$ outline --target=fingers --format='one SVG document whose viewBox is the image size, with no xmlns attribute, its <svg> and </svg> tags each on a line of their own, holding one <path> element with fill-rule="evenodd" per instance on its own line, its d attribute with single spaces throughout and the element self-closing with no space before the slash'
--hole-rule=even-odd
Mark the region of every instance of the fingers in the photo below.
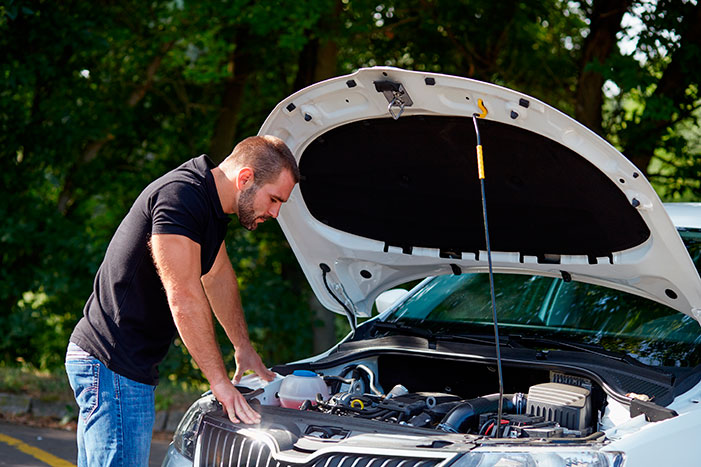
<svg viewBox="0 0 701 467">
<path fill-rule="evenodd" d="M 234 423 L 239 423 L 239 421 L 248 424 L 256 424 L 260 422 L 260 415 L 250 407 L 243 396 L 239 395 L 228 401 L 228 407 L 225 409 L 230 420 Z"/>
<path fill-rule="evenodd" d="M 236 413 L 241 419 L 244 423 L 249 424 L 255 424 L 260 423 L 260 414 L 253 410 L 243 397 L 241 396 L 235 400 Z"/>
<path fill-rule="evenodd" d="M 238 418 L 237 418 L 235 414 L 235 410 L 229 409 L 228 409 L 226 405 L 222 404 L 224 411 L 225 412 L 232 423 L 238 423 L 240 422 Z"/>
<path fill-rule="evenodd" d="M 269 370 L 262 365 L 261 365 L 253 370 L 257 376 L 265 381 L 272 381 L 275 377 L 275 373 Z M 236 372 L 232 380 L 234 384 L 238 384 L 244 374 L 244 370 L 243 367 L 237 367 Z"/>
<path fill-rule="evenodd" d="M 275 373 L 266 368 L 261 361 L 261 365 L 255 371 L 257 375 L 261 378 L 266 381 L 272 381 L 275 377 Z"/>
<path fill-rule="evenodd" d="M 248 424 L 260 423 L 260 415 L 252 409 L 245 399 L 240 393 L 232 384 L 228 383 L 229 384 L 212 386 L 213 393 L 217 399 L 222 405 L 230 420 L 234 423 L 242 422 Z"/>
<path fill-rule="evenodd" d="M 275 377 L 275 373 L 269 370 L 261 364 L 261 365 L 254 369 L 253 370 L 257 376 L 267 382 L 272 381 Z M 234 384 L 238 384 L 244 374 L 244 371 L 243 367 L 237 367 L 236 372 L 232 380 Z"/>
<path fill-rule="evenodd" d="M 271 381 L 275 378 L 275 374 L 266 368 L 257 352 L 251 347 L 246 348 L 237 349 L 235 356 L 236 364 L 236 371 L 233 379 L 234 383 L 238 383 L 246 370 L 251 369 L 262 379 L 266 381 Z"/>
</svg>

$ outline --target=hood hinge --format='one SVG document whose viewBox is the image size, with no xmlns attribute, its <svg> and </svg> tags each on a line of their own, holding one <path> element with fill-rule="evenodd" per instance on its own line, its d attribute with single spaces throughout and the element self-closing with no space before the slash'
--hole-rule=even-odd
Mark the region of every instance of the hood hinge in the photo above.
<svg viewBox="0 0 701 467">
<path fill-rule="evenodd" d="M 388 80 L 381 81 L 374 81 L 374 84 L 377 91 L 383 93 L 389 104 L 387 110 L 394 120 L 398 120 L 402 114 L 405 107 L 412 106 L 413 102 L 412 100 L 401 83 Z M 398 112 L 395 113 L 394 108 L 399 108 Z"/>
</svg>

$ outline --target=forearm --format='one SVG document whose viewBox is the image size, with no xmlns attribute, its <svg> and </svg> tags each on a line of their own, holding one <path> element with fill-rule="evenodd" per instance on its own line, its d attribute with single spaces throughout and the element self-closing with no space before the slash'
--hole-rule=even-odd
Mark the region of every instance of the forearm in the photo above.
<svg viewBox="0 0 701 467">
<path fill-rule="evenodd" d="M 212 315 L 203 290 L 199 290 L 200 294 L 195 296 L 175 297 L 169 300 L 173 317 L 182 339 L 196 363 L 209 381 L 212 392 L 217 399 L 221 403 L 232 422 L 237 423 L 241 420 L 246 423 L 260 423 L 260 415 L 251 408 L 234 386 L 226 371 L 218 346 L 216 345 Z"/>
<path fill-rule="evenodd" d="M 250 341 L 245 318 L 240 298 L 237 279 L 234 271 L 230 264 L 221 266 L 217 274 L 203 276 L 202 283 L 211 307 L 217 319 L 222 326 L 233 345 L 237 349 L 243 345 L 249 345 Z"/>
<path fill-rule="evenodd" d="M 201 281 L 200 256 L 200 245 L 183 235 L 153 235 L 151 242 L 153 258 L 165 290 L 175 325 L 184 343 L 194 360 L 210 383 L 213 394 L 223 406 L 232 422 L 238 423 L 239 417 L 246 423 L 256 423 L 260 421 L 260 417 L 248 404 L 232 383 L 227 374 L 215 336 L 211 309 Z M 233 376 L 240 378 L 238 373 Z"/>
<path fill-rule="evenodd" d="M 211 307 L 235 348 L 236 370 L 234 377 L 235 382 L 239 381 L 245 371 L 252 370 L 260 377 L 268 381 L 274 379 L 274 374 L 266 368 L 260 357 L 251 344 L 247 330 L 246 323 L 239 294 L 237 279 L 225 249 L 223 244 L 211 272 L 200 278 Z"/>
<path fill-rule="evenodd" d="M 169 302 L 173 318 L 181 339 L 196 363 L 207 379 L 213 385 L 225 381 L 230 381 L 216 339 L 211 311 L 202 290 L 199 294 L 190 294 L 182 293 L 173 297 L 169 297 Z"/>
</svg>

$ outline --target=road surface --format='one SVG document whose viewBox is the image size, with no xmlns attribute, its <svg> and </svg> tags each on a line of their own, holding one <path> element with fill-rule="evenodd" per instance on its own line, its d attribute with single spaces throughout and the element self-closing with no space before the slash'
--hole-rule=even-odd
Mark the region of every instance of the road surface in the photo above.
<svg viewBox="0 0 701 467">
<path fill-rule="evenodd" d="M 57 429 L 33 427 L 19 424 L 12 424 L 5 421 L 0 421 L 0 466 L 31 467 L 39 466 L 64 467 L 74 466 L 76 462 L 77 450 L 75 432 Z M 154 467 L 160 466 L 170 441 L 155 439 L 152 442 L 150 465 Z"/>
</svg>

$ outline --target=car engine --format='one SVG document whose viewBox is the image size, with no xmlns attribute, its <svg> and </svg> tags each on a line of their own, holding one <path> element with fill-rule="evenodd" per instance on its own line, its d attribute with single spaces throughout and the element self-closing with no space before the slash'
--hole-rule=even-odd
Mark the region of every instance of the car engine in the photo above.
<svg viewBox="0 0 701 467">
<path fill-rule="evenodd" d="M 438 392 L 409 392 L 403 385 L 398 384 L 385 394 L 375 386 L 375 374 L 366 366 L 360 364 L 348 367 L 342 376 L 330 375 L 324 376 L 323 380 L 328 387 L 330 396 L 326 399 L 320 393 L 298 405 L 299 410 L 318 412 L 422 428 L 429 428 L 445 432 L 471 434 L 490 437 L 497 436 L 511 438 L 546 438 L 583 437 L 592 433 L 595 420 L 590 388 L 558 382 L 548 382 L 531 385 L 526 393 L 518 392 L 504 395 L 502 401 L 502 419 L 498 421 L 499 394 L 493 394 L 467 399 L 454 394 Z"/>
</svg>

